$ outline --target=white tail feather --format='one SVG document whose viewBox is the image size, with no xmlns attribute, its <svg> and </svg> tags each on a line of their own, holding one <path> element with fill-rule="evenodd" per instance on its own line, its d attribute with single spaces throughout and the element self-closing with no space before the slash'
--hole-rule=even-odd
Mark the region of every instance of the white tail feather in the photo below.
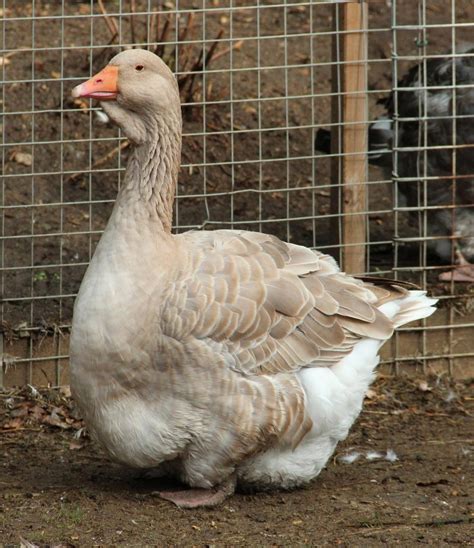
<svg viewBox="0 0 474 548">
<path fill-rule="evenodd" d="M 396 328 L 410 322 L 428 317 L 436 311 L 435 306 L 438 300 L 427 296 L 425 291 L 418 290 L 410 291 L 408 295 L 380 306 L 379 309 L 393 321 Z"/>
</svg>

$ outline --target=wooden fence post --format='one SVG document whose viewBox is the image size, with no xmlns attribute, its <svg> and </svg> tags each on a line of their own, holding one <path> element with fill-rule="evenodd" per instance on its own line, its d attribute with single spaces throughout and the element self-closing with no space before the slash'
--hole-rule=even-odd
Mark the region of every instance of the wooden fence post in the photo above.
<svg viewBox="0 0 474 548">
<path fill-rule="evenodd" d="M 363 273 L 366 269 L 367 211 L 367 187 L 366 183 L 368 175 L 367 150 L 367 128 L 368 112 L 367 89 L 367 46 L 368 2 L 364 0 L 346 2 L 336 8 L 340 15 L 339 28 L 342 34 L 339 40 L 341 47 L 339 57 L 342 63 L 341 74 L 342 109 L 337 109 L 333 116 L 342 125 L 340 130 L 334 125 L 332 144 L 336 141 L 335 135 L 339 136 L 338 132 L 342 130 L 342 151 L 332 149 L 333 153 L 342 152 L 342 173 L 337 173 L 338 185 L 343 184 L 338 193 L 341 197 L 343 219 L 342 223 L 343 269 L 349 273 Z M 333 170 L 333 183 L 335 175 L 335 170 Z"/>
</svg>

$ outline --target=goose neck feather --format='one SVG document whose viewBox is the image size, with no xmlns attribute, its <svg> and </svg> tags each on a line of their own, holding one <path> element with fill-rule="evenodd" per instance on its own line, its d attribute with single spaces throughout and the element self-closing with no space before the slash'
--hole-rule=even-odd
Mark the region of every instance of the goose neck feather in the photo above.
<svg viewBox="0 0 474 548">
<path fill-rule="evenodd" d="M 159 221 L 163 231 L 171 232 L 173 212 L 173 204 L 181 159 L 181 111 L 177 101 L 178 109 L 172 108 L 168 111 L 144 112 L 139 124 L 134 123 L 135 116 L 129 111 L 111 103 L 101 103 L 105 111 L 124 132 L 130 140 L 132 151 L 128 164 L 124 182 L 117 199 L 115 215 L 123 219 L 133 219 L 141 221 Z"/>
<path fill-rule="evenodd" d="M 142 220 L 158 221 L 164 232 L 171 232 L 173 206 L 180 162 L 181 146 L 181 122 L 179 118 L 149 120 L 147 124 L 147 139 L 139 145 L 133 146 L 127 169 L 124 183 L 119 193 L 115 212 L 118 218 L 129 219 L 138 217 Z"/>
</svg>

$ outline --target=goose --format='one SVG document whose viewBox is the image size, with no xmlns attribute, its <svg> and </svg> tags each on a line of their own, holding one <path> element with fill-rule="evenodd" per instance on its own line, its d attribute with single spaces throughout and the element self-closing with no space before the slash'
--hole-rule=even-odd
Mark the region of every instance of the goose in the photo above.
<svg viewBox="0 0 474 548">
<path fill-rule="evenodd" d="M 109 220 L 84 277 L 75 303 L 70 346 L 70 386 L 88 427 L 112 459 L 127 466 L 174 477 L 187 488 L 159 491 L 163 498 L 185 508 L 217 505 L 234 492 L 236 484 L 245 489 L 290 489 L 306 483 L 318 475 L 358 415 L 379 359 L 378 350 L 398 326 L 432 315 L 436 301 L 420 290 L 411 290 L 396 281 L 357 279 L 340 271 L 333 258 L 301 246 L 284 242 L 271 235 L 243 230 L 192 231 L 176 235 L 172 234 L 172 208 L 180 163 L 181 131 L 180 99 L 175 77 L 163 61 L 150 51 L 135 49 L 118 53 L 101 72 L 72 90 L 73 97 L 98 99 L 107 115 L 127 136 L 131 144 L 126 174 Z"/>
<path fill-rule="evenodd" d="M 453 254 L 457 264 L 453 271 L 442 273 L 439 278 L 444 281 L 474 282 L 474 224 L 474 46 L 458 48 L 458 56 L 430 59 L 411 68 L 398 82 L 398 155 L 397 170 L 400 181 L 398 185 L 402 206 L 417 208 L 426 203 L 428 245 L 443 262 L 452 263 Z M 392 93 L 378 102 L 385 107 L 386 113 L 369 126 L 369 162 L 382 168 L 387 179 L 392 177 L 392 152 L 395 136 L 392 122 L 395 111 L 396 96 Z M 330 153 L 330 132 L 321 128 L 316 134 L 315 149 L 325 153 Z M 428 178 L 425 196 L 420 178 L 424 176 L 424 169 Z M 426 124 L 426 157 L 424 151 L 425 115 L 428 120 Z M 455 151 L 455 167 L 453 161 L 452 145 L 461 145 Z M 457 177 L 453 187 L 453 168 Z M 453 123 L 453 115 L 457 115 L 455 127 Z"/>
</svg>

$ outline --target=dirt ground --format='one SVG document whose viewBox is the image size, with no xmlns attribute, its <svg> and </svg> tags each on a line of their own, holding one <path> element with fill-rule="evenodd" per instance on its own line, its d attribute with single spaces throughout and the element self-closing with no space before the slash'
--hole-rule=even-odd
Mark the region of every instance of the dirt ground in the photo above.
<svg viewBox="0 0 474 548">
<path fill-rule="evenodd" d="M 364 410 L 346 441 L 340 445 L 328 466 L 307 488 L 289 492 L 237 494 L 218 508 L 187 511 L 178 509 L 152 493 L 164 484 L 141 478 L 138 473 L 111 463 L 87 437 L 76 438 L 80 425 L 68 400 L 52 393 L 32 399 L 15 393 L 2 394 L 0 416 L 0 539 L 4 546 L 17 545 L 23 540 L 41 546 L 171 546 L 271 546 L 306 545 L 379 546 L 383 544 L 409 546 L 424 544 L 435 546 L 456 545 L 468 546 L 474 543 L 474 491 L 473 384 L 452 384 L 433 379 L 413 381 L 382 378 L 374 386 L 365 402 Z M 28 404 L 28 416 L 23 411 Z"/>
</svg>

